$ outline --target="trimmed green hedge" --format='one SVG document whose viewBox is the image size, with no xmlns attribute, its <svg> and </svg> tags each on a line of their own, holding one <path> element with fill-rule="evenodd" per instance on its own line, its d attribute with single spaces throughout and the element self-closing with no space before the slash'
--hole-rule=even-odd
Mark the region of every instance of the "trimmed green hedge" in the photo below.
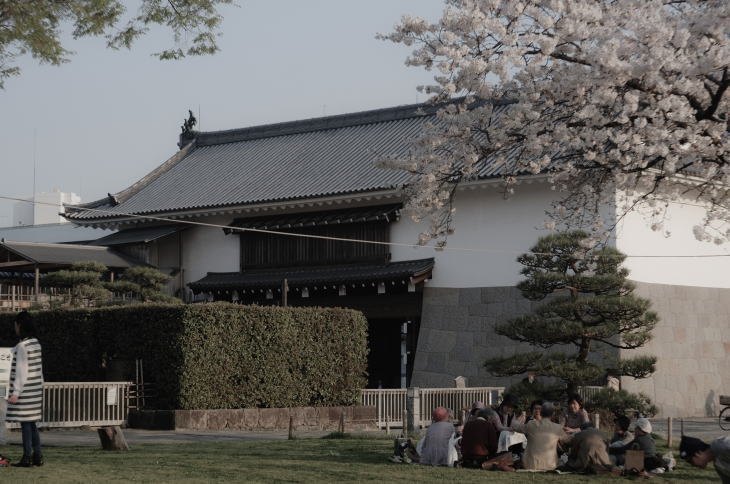
<svg viewBox="0 0 730 484">
<path fill-rule="evenodd" d="M 367 361 L 367 321 L 360 312 L 345 309 L 299 308 L 244 306 L 223 303 L 185 305 L 148 305 L 38 312 L 33 314 L 44 351 L 44 373 L 47 381 L 95 381 L 105 378 L 104 361 L 144 359 L 145 380 L 154 381 L 158 392 L 157 407 L 163 409 L 197 409 L 347 405 L 357 402 L 360 389 L 364 387 Z M 12 335 L 13 314 L 0 314 L 0 346 L 12 346 L 17 341 Z"/>
</svg>

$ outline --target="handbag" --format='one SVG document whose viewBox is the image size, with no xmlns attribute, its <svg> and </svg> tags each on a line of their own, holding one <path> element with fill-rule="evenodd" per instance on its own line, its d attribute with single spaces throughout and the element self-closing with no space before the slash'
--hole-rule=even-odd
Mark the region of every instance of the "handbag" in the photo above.
<svg viewBox="0 0 730 484">
<path fill-rule="evenodd" d="M 633 471 L 635 470 L 640 472 L 644 470 L 644 461 L 645 455 L 643 450 L 630 450 L 626 450 L 625 458 L 624 467 L 627 471 Z"/>
</svg>

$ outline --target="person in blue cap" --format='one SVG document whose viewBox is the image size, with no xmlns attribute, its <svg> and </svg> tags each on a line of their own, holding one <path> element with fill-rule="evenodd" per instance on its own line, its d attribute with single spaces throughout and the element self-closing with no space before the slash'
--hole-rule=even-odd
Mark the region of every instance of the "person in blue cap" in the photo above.
<svg viewBox="0 0 730 484">
<path fill-rule="evenodd" d="M 716 470 L 721 479 L 723 484 L 730 484 L 730 436 L 719 438 L 708 444 L 697 438 L 686 436 L 682 436 L 680 444 L 680 456 L 693 466 L 704 468 L 711 462 L 713 462 Z"/>
</svg>

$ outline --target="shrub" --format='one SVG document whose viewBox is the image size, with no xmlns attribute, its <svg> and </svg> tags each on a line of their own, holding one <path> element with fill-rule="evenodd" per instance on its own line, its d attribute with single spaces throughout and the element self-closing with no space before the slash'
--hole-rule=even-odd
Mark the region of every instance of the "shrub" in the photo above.
<svg viewBox="0 0 730 484">
<path fill-rule="evenodd" d="M 629 413 L 635 413 L 643 416 L 650 417 L 654 416 L 657 412 L 657 408 L 648 396 L 641 393 L 635 394 L 622 390 L 616 390 L 608 388 L 604 388 L 594 393 L 584 405 L 587 411 L 592 412 L 608 411 L 615 416 L 620 415 L 629 415 Z"/>
<path fill-rule="evenodd" d="M 530 406 L 533 401 L 538 400 L 557 402 L 562 399 L 564 392 L 564 387 L 560 384 L 548 384 L 537 381 L 531 384 L 523 382 L 519 382 L 509 387 L 505 390 L 504 395 L 509 395 L 517 401 L 519 409 L 528 413 L 530 412 Z"/>
<path fill-rule="evenodd" d="M 640 348 L 651 340 L 651 333 L 658 321 L 658 315 L 650 310 L 650 301 L 633 294 L 634 284 L 627 279 L 629 272 L 622 264 L 626 256 L 616 249 L 586 243 L 588 233 L 575 230 L 555 233 L 539 238 L 535 246 L 516 260 L 523 265 L 521 272 L 526 278 L 517 285 L 523 296 L 530 301 L 546 301 L 532 312 L 495 325 L 495 332 L 514 341 L 532 346 L 530 350 L 506 356 L 491 357 L 485 363 L 486 370 L 496 376 L 514 376 L 531 370 L 537 375 L 554 378 L 563 382 L 566 395 L 576 393 L 579 387 L 608 375 L 648 378 L 655 370 L 656 358 L 651 356 L 629 356 L 615 350 L 630 350 Z M 609 349 L 613 354 L 600 358 Z"/>
<path fill-rule="evenodd" d="M 172 305 L 150 304 L 105 308 L 34 312 L 39 338 L 44 346 L 44 372 L 47 381 L 94 381 L 104 378 L 104 365 L 109 361 L 143 358 L 146 380 L 154 381 L 158 395 L 158 407 L 162 409 L 196 409 L 347 405 L 355 403 L 364 384 L 367 353 L 367 322 L 360 312 L 344 309 L 298 308 L 243 306 L 223 303 Z M 14 315 L 0 315 L 0 346 L 13 346 L 12 325 Z"/>
</svg>

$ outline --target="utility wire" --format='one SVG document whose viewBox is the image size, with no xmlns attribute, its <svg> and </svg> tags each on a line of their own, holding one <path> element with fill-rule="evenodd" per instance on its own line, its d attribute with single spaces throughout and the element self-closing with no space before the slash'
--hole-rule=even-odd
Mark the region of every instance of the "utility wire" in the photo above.
<svg viewBox="0 0 730 484">
<path fill-rule="evenodd" d="M 228 230 L 233 231 L 261 233 L 294 237 L 368 244 L 440 251 L 456 251 L 465 252 L 521 254 L 526 252 L 523 250 L 498 249 L 490 248 L 470 248 L 449 246 L 439 247 L 424 245 L 394 242 L 387 242 L 309 234 L 296 233 L 262 229 L 239 227 L 163 217 L 130 213 L 85 207 L 69 204 L 64 207 L 81 210 L 147 220 L 167 222 Z M 703 258 L 730 257 L 730 254 L 706 254 L 658 255 L 654 254 L 640 255 L 631 255 L 625 254 L 625 258 Z M 57 204 L 1 195 L 0 199 L 45 205 L 57 206 Z M 548 253 L 529 252 L 530 254 L 551 256 L 556 254 Z"/>
</svg>

